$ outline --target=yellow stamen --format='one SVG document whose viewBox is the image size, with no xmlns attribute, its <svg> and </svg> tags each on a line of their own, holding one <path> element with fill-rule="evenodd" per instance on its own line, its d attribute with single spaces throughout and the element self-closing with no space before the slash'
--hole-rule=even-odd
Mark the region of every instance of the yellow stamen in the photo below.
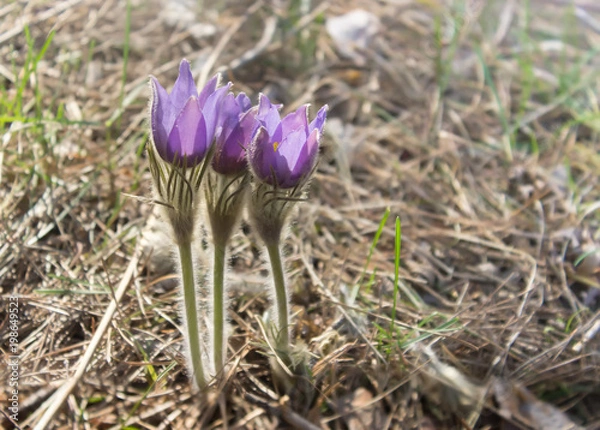
<svg viewBox="0 0 600 430">
<path fill-rule="evenodd" d="M 279 142 L 274 142 L 273 145 L 274 152 L 277 152 L 278 148 L 280 144 Z"/>
</svg>

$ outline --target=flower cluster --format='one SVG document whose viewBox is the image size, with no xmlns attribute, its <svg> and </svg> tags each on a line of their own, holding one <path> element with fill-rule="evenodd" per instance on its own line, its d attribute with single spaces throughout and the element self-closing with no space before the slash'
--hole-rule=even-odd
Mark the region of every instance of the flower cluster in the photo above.
<svg viewBox="0 0 600 430">
<path fill-rule="evenodd" d="M 326 116 L 327 106 L 321 108 L 312 122 L 308 122 L 308 104 L 281 119 L 279 111 L 283 106 L 272 104 L 266 95 L 260 94 L 258 106 L 252 107 L 250 99 L 242 92 L 236 97 L 230 90 L 232 83 L 218 88 L 220 75 L 214 76 L 198 94 L 188 62 L 184 60 L 180 64 L 179 75 L 170 94 L 163 88 L 155 77 L 150 78 L 151 91 L 150 116 L 152 147 L 164 161 L 177 167 L 183 166 L 192 167 L 202 163 L 213 145 L 215 152 L 212 158 L 212 167 L 218 173 L 226 175 L 242 172 L 248 164 L 256 179 L 278 188 L 287 189 L 297 187 L 305 182 L 315 165 Z"/>
<path fill-rule="evenodd" d="M 185 314 L 187 347 L 192 371 L 198 386 L 203 389 L 207 383 L 207 372 L 222 372 L 226 357 L 225 280 L 226 250 L 228 242 L 246 206 L 251 221 L 267 249 L 272 269 L 275 304 L 278 316 L 274 324 L 277 334 L 277 344 L 283 351 L 289 348 L 288 296 L 280 253 L 281 236 L 291 208 L 303 195 L 316 164 L 328 106 L 322 107 L 310 123 L 307 104 L 282 118 L 280 112 L 282 106 L 274 104 L 264 95 L 260 94 L 255 107 L 244 93 L 235 95 L 230 91 L 232 83 L 220 86 L 220 75 L 213 77 L 198 93 L 188 62 L 184 60 L 180 64 L 179 75 L 170 94 L 151 76 L 150 124 L 151 134 L 148 152 L 157 201 L 164 210 L 166 218 L 170 223 L 179 254 Z M 211 283 L 211 310 L 210 345 L 206 349 L 200 332 L 196 293 L 198 281 L 196 276 L 193 252 L 198 214 L 198 206 L 205 205 L 214 249 L 214 265 Z"/>
</svg>

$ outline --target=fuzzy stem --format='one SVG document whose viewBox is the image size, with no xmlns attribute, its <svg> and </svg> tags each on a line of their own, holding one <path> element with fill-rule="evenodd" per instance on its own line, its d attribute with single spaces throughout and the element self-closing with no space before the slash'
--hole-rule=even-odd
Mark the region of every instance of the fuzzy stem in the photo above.
<svg viewBox="0 0 600 430">
<path fill-rule="evenodd" d="M 214 247 L 213 286 L 213 309 L 214 349 L 214 364 L 215 370 L 218 374 L 223 368 L 224 364 L 224 315 L 225 311 L 224 304 L 224 271 L 226 252 L 226 245 L 215 241 Z"/>
<path fill-rule="evenodd" d="M 200 338 L 198 326 L 198 319 L 197 302 L 194 279 L 194 269 L 192 259 L 192 249 L 190 241 L 182 242 L 178 245 L 181 263 L 182 278 L 182 282 L 184 294 L 184 303 L 187 326 L 187 335 L 193 375 L 198 386 L 201 390 L 206 387 L 206 381 L 202 361 Z"/>
<path fill-rule="evenodd" d="M 278 342 L 278 346 L 285 350 L 289 349 L 289 337 L 288 304 L 288 298 L 279 246 L 278 242 L 274 242 L 266 244 L 270 260 L 275 288 L 277 308 L 278 312 L 278 327 L 279 331 Z"/>
</svg>

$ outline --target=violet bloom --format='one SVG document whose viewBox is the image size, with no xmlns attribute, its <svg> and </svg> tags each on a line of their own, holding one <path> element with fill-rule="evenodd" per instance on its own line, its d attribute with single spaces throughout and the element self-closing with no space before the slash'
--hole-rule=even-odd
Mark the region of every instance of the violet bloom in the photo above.
<svg viewBox="0 0 600 430">
<path fill-rule="evenodd" d="M 221 174 L 228 175 L 240 173 L 246 168 L 246 148 L 251 139 L 255 121 L 256 109 L 251 109 L 251 104 L 250 100 L 244 93 L 240 93 L 236 98 L 232 93 L 228 93 L 222 101 L 219 111 L 218 127 L 220 131 L 215 141 L 215 153 L 212 161 L 212 165 L 215 171 Z"/>
<path fill-rule="evenodd" d="M 229 89 L 230 84 L 217 89 L 219 75 L 213 77 L 198 95 L 188 60 L 182 60 L 179 71 L 179 75 L 170 94 L 163 88 L 155 77 L 151 76 L 151 91 L 150 118 L 152 139 L 155 147 L 162 159 L 172 164 L 183 165 L 185 159 L 187 166 L 194 166 L 200 163 L 206 155 L 214 138 L 220 101 Z"/>
<path fill-rule="evenodd" d="M 256 128 L 249 152 L 249 163 L 255 175 L 259 180 L 280 188 L 292 188 L 301 184 L 312 171 L 316 163 L 320 138 L 322 134 L 328 108 L 326 105 L 321 108 L 312 122 L 308 123 L 308 105 L 302 106 L 297 110 L 281 119 L 279 112 L 280 106 L 272 104 L 266 96 L 262 94 L 259 97 L 259 103 L 255 126 Z"/>
</svg>

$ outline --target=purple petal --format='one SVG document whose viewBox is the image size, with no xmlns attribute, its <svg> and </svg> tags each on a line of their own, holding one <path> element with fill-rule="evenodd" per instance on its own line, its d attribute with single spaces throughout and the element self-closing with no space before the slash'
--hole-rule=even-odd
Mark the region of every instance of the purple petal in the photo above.
<svg viewBox="0 0 600 430">
<path fill-rule="evenodd" d="M 287 134 L 282 142 L 278 145 L 277 152 L 280 157 L 278 167 L 282 169 L 285 168 L 294 175 L 298 169 L 302 169 L 302 159 L 300 159 L 304 145 L 305 147 L 307 137 L 303 129 L 297 129 L 292 132 Z"/>
<path fill-rule="evenodd" d="M 208 96 L 205 103 L 201 107 L 206 125 L 207 141 L 211 144 L 214 137 L 217 125 L 219 113 L 219 109 L 223 99 L 227 94 L 232 84 L 228 82 L 228 84 L 215 90 L 213 93 Z"/>
<path fill-rule="evenodd" d="M 318 129 L 320 134 L 323 132 L 323 129 L 325 122 L 328 109 L 328 105 L 324 105 L 317 113 L 316 117 L 314 119 L 309 125 L 309 132 L 311 132 L 315 129 Z"/>
<path fill-rule="evenodd" d="M 245 93 L 242 92 L 237 95 L 236 99 L 235 99 L 240 109 L 241 114 L 242 113 L 247 112 L 252 106 L 251 102 L 249 98 Z"/>
<path fill-rule="evenodd" d="M 258 112 L 256 117 L 258 121 L 260 121 L 270 134 L 273 135 L 277 127 L 281 123 L 281 118 L 279 112 L 281 105 L 275 105 L 271 103 L 267 96 L 261 93 L 259 96 L 259 103 Z"/>
<path fill-rule="evenodd" d="M 196 137 L 194 147 L 195 154 L 191 157 L 195 164 L 198 164 L 206 155 L 209 149 L 212 144 L 212 139 L 210 140 L 206 139 L 208 132 L 204 118 L 201 118 L 197 124 Z"/>
<path fill-rule="evenodd" d="M 319 141 L 321 133 L 315 128 L 310 134 L 305 144 L 302 149 L 301 153 L 298 159 L 298 162 L 302 162 L 304 166 L 304 171 L 303 175 L 307 175 L 310 174 L 314 167 L 318 156 L 319 148 Z M 297 166 L 295 170 L 298 170 Z"/>
<path fill-rule="evenodd" d="M 296 111 L 285 116 L 281 122 L 282 128 L 282 132 L 283 136 L 287 136 L 290 133 L 301 128 L 304 132 L 305 139 L 308 135 L 308 105 L 304 105 L 297 109 Z"/>
<path fill-rule="evenodd" d="M 277 154 L 286 160 L 284 165 L 281 159 L 277 159 L 278 165 L 278 185 L 283 188 L 291 188 L 296 186 L 304 180 L 311 172 L 315 164 L 318 153 L 318 130 L 314 130 L 307 139 L 302 130 L 297 130 L 289 135 L 282 144 Z"/>
<path fill-rule="evenodd" d="M 218 110 L 217 128 L 221 128 L 221 131 L 217 140 L 225 140 L 227 136 L 233 129 L 238 122 L 239 114 L 240 114 L 239 107 L 232 93 L 228 93 L 222 100 Z"/>
<path fill-rule="evenodd" d="M 320 138 L 322 134 L 317 130 L 313 130 L 310 134 L 307 140 L 306 144 L 304 148 L 306 151 L 307 158 L 310 159 L 315 160 L 318 154 L 319 148 Z"/>
<path fill-rule="evenodd" d="M 219 118 L 218 122 L 221 129 L 219 136 L 215 139 L 216 145 L 216 149 L 212 164 L 215 171 L 222 174 L 233 174 L 241 172 L 246 167 L 245 148 L 247 141 L 240 117 L 240 107 L 236 99 L 231 92 L 224 97 L 220 106 Z M 245 118 L 244 123 L 250 122 Z M 253 121 L 253 117 L 249 118 Z"/>
<path fill-rule="evenodd" d="M 210 95 L 214 93 L 220 80 L 220 74 L 217 74 L 206 83 L 204 87 L 201 91 L 198 97 L 200 106 L 203 106 Z"/>
<path fill-rule="evenodd" d="M 168 140 L 166 158 L 167 161 L 174 161 L 181 162 L 186 158 L 188 165 L 194 165 L 199 163 L 205 155 L 208 147 L 206 139 L 206 127 L 202 118 L 202 114 L 196 97 L 190 97 L 179 115 L 176 119 Z"/>
<path fill-rule="evenodd" d="M 242 114 L 239 118 L 239 123 L 240 127 L 243 131 L 243 147 L 248 148 L 252 140 L 256 121 L 257 109 L 256 107 L 249 109 L 246 113 Z"/>
<path fill-rule="evenodd" d="M 191 96 L 197 97 L 197 91 L 191 71 L 190 65 L 187 60 L 182 60 L 180 64 L 179 75 L 176 81 L 169 97 L 171 102 L 177 115 Z"/>
<path fill-rule="evenodd" d="M 272 132 L 270 132 L 270 138 L 271 142 L 275 142 L 279 145 L 285 137 L 283 134 L 282 128 L 282 124 L 280 122 Z"/>
<path fill-rule="evenodd" d="M 226 139 L 218 142 L 212 162 L 213 167 L 216 172 L 226 175 L 239 173 L 246 168 L 246 152 L 243 143 L 243 134 L 240 127 L 236 127 L 228 136 Z"/>
<path fill-rule="evenodd" d="M 275 152 L 269 138 L 268 131 L 262 126 L 258 128 L 255 134 L 248 153 L 248 161 L 255 175 L 261 180 L 268 183 L 273 184 L 272 172 L 275 164 Z"/>
<path fill-rule="evenodd" d="M 173 109 L 166 91 L 154 76 L 150 76 L 151 97 L 150 108 L 150 118 L 152 138 L 155 146 L 159 153 L 160 154 L 166 154 L 166 147 L 168 135 L 170 128 L 168 119 L 170 118 Z"/>
</svg>

